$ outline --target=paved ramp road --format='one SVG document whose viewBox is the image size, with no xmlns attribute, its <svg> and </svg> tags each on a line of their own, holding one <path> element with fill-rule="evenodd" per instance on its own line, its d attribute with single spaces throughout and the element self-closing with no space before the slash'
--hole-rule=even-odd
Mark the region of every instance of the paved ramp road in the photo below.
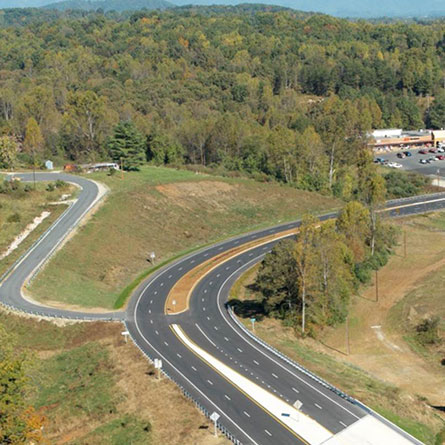
<svg viewBox="0 0 445 445">
<path fill-rule="evenodd" d="M 218 426 L 235 442 L 245 444 L 272 444 L 276 445 L 297 444 L 395 444 L 420 443 L 361 404 L 332 387 L 287 358 L 263 344 L 243 327 L 231 314 L 226 305 L 229 289 L 243 271 L 260 261 L 277 241 L 271 241 L 238 254 L 209 272 L 195 287 L 191 296 L 189 311 L 176 315 L 166 315 L 165 304 L 169 292 L 178 280 L 196 266 L 221 253 L 250 242 L 298 226 L 298 221 L 234 238 L 191 254 L 166 266 L 152 275 L 137 289 L 129 303 L 125 316 L 126 326 L 137 346 L 151 359 L 163 359 L 163 371 L 208 415 L 214 412 L 219 414 Z M 39 313 L 50 316 L 91 319 L 124 319 L 124 313 L 96 314 L 66 311 L 42 306 L 26 300 L 21 293 L 22 284 L 35 272 L 99 198 L 97 184 L 80 177 L 61 174 L 38 174 L 38 180 L 60 179 L 74 183 L 82 188 L 79 198 L 30 250 L 0 285 L 0 302 L 25 312 Z M 386 214 L 394 217 L 445 208 L 445 193 L 388 202 Z M 322 219 L 334 218 L 336 214 L 327 214 Z M 25 180 L 31 180 L 31 175 L 20 175 Z M 299 408 L 294 405 L 298 401 L 303 404 Z"/>
<path fill-rule="evenodd" d="M 0 290 L 0 301 L 5 305 L 25 312 L 54 317 L 86 319 L 122 319 L 124 315 L 122 312 L 104 313 L 85 313 L 46 307 L 28 300 L 23 297 L 21 289 L 26 280 L 34 274 L 41 266 L 95 204 L 99 197 L 99 189 L 95 183 L 78 176 L 64 174 L 42 173 L 36 173 L 36 180 L 41 181 L 53 181 L 58 179 L 73 183 L 81 188 L 75 203 L 71 205 L 41 238 L 33 246 L 1 283 Z M 18 177 L 25 181 L 32 181 L 32 174 L 18 174 L 14 177 Z"/>
</svg>

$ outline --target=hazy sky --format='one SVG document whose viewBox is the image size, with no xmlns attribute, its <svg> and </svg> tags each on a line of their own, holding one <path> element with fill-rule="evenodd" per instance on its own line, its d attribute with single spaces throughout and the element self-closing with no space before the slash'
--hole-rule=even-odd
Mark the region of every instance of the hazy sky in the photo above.
<svg viewBox="0 0 445 445">
<path fill-rule="evenodd" d="M 168 0 L 176 5 L 195 4 L 228 4 L 251 3 L 264 3 L 285 6 L 306 11 L 317 11 L 339 16 L 362 17 L 401 16 L 412 16 L 445 15 L 445 0 L 346 0 L 266 0 L 261 1 L 255 0 Z M 20 7 L 41 6 L 50 3 L 54 3 L 56 0 L 0 0 L 0 8 L 11 7 Z M 122 0 L 128 3 L 132 0 Z"/>
</svg>

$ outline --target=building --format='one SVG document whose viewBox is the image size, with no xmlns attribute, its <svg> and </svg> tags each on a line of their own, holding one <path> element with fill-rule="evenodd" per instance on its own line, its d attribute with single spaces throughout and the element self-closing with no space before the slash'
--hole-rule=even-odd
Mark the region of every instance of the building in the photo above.
<svg viewBox="0 0 445 445">
<path fill-rule="evenodd" d="M 433 137 L 433 131 L 429 130 L 410 131 L 406 131 L 399 129 L 382 129 L 380 130 L 375 130 L 369 135 L 371 139 L 370 145 L 375 151 L 388 150 L 395 148 L 427 147 L 432 146 L 434 142 Z M 445 139 L 445 133 L 444 135 L 444 141 Z"/>
<path fill-rule="evenodd" d="M 432 132 L 433 134 L 433 138 L 434 146 L 436 147 L 440 145 L 438 144 L 445 144 L 445 130 L 436 130 Z"/>
</svg>

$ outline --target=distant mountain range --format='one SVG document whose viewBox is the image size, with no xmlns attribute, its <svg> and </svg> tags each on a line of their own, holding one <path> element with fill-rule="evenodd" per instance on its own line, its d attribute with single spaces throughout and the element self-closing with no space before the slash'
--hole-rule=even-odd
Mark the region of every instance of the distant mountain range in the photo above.
<svg viewBox="0 0 445 445">
<path fill-rule="evenodd" d="M 42 6 L 46 9 L 55 9 L 63 11 L 71 9 L 72 10 L 76 9 L 85 10 L 96 10 L 100 8 L 105 11 L 109 11 L 113 10 L 121 12 L 127 10 L 156 9 L 165 9 L 177 6 L 165 0 L 66 0 L 49 4 Z"/>
<path fill-rule="evenodd" d="M 320 12 L 341 17 L 361 17 L 365 18 L 378 17 L 410 17 L 445 16 L 445 0 L 439 0 L 327 0 L 262 0 L 263 3 L 291 8 L 298 10 Z M 112 10 L 119 11 L 141 9 L 165 9 L 171 7 L 191 4 L 200 5 L 229 5 L 258 3 L 258 0 L 173 0 L 169 2 L 165 0 L 66 0 L 57 2 L 53 0 L 0 0 L 0 8 L 37 7 L 53 8 L 61 10 L 74 9 L 96 10 L 100 8 L 105 11 Z"/>
</svg>

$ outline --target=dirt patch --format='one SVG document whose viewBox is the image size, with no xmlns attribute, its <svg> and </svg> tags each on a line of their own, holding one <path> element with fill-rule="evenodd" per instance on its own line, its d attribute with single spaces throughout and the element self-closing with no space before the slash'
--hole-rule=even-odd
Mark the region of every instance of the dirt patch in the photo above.
<svg viewBox="0 0 445 445">
<path fill-rule="evenodd" d="M 237 192 L 238 187 L 229 183 L 216 181 L 200 181 L 198 182 L 187 182 L 159 185 L 155 187 L 157 191 L 167 198 L 171 203 L 183 208 L 187 208 L 194 205 L 195 199 L 201 199 L 211 203 L 214 207 L 223 208 L 227 205 L 227 200 L 232 199 L 233 194 Z"/>
<path fill-rule="evenodd" d="M 445 266 L 445 240 L 438 236 L 436 230 L 427 230 L 421 220 L 415 219 L 404 224 L 398 223 L 407 234 L 407 256 L 404 258 L 404 250 L 402 245 L 397 248 L 396 253 L 385 267 L 378 272 L 378 301 L 376 301 L 376 287 L 374 283 L 353 299 L 350 317 L 350 354 L 346 360 L 380 378 L 412 393 L 425 397 L 434 405 L 442 405 L 445 397 L 445 387 L 442 371 L 431 366 L 425 359 L 414 352 L 405 341 L 403 328 L 394 324 L 388 317 L 390 309 L 423 282 L 431 274 Z M 334 351 L 346 351 L 344 325 L 337 328 L 326 331 L 322 339 L 323 343 L 330 346 L 323 351 L 345 360 L 345 356 Z"/>
</svg>

